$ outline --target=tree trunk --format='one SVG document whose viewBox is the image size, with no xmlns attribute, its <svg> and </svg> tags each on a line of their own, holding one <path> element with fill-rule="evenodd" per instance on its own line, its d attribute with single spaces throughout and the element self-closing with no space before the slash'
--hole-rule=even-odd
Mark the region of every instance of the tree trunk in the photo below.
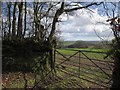
<svg viewBox="0 0 120 90">
<path fill-rule="evenodd" d="M 21 3 L 18 5 L 19 10 L 18 23 L 18 25 L 17 36 L 20 40 L 22 37 L 22 26 L 23 14 L 23 2 L 19 2 Z"/>
<path fill-rule="evenodd" d="M 1 8 L 2 6 L 2 2 L 0 0 L 0 24 L 2 21 L 1 22 L 2 19 L 2 8 Z M 1 27 L 0 26 L 0 28 L 1 28 Z"/>
<path fill-rule="evenodd" d="M 17 2 L 15 2 L 13 11 L 13 15 L 12 28 L 12 39 L 15 39 L 16 33 L 16 14 L 15 16 L 16 10 Z"/>
<path fill-rule="evenodd" d="M 26 9 L 27 5 L 26 7 L 27 2 L 25 2 L 25 10 L 24 23 L 24 29 L 23 38 L 25 36 L 26 30 L 26 20 L 27 8 Z"/>
<path fill-rule="evenodd" d="M 11 10 L 10 12 L 11 7 L 11 3 L 9 1 L 8 3 L 8 7 L 7 5 L 8 9 L 8 37 L 10 40 L 11 36 Z"/>
<path fill-rule="evenodd" d="M 61 8 L 56 11 L 55 15 L 53 20 L 52 27 L 49 37 L 49 41 L 52 41 L 53 36 L 55 33 L 56 24 L 58 21 L 59 16 L 63 13 L 64 7 L 64 2 L 62 2 L 61 7 Z"/>
<path fill-rule="evenodd" d="M 114 64 L 114 68 L 112 76 L 113 84 L 112 85 L 112 89 L 115 88 L 120 88 L 120 52 L 118 51 L 116 52 L 115 53 L 114 57 L 115 59 Z"/>
<path fill-rule="evenodd" d="M 37 37 L 37 28 L 38 30 L 37 26 L 36 22 L 37 24 L 37 5 L 35 1 L 34 6 L 34 24 L 35 28 L 34 26 L 35 32 L 34 30 L 35 34 L 35 37 Z"/>
<path fill-rule="evenodd" d="M 119 11 L 120 12 L 119 8 L 118 7 L 118 21 L 115 21 L 114 19 L 113 26 L 114 28 L 113 27 L 113 32 L 115 39 L 115 43 L 113 43 L 113 47 L 114 51 L 113 53 L 114 61 L 114 67 L 112 75 L 112 79 L 113 83 L 112 84 L 111 89 L 118 88 L 120 88 L 120 31 L 119 26 L 120 28 L 120 20 L 119 22 L 120 15 Z M 118 2 L 118 6 L 120 6 L 120 2 Z M 114 23 L 115 22 L 117 22 L 118 26 L 115 24 Z"/>
</svg>

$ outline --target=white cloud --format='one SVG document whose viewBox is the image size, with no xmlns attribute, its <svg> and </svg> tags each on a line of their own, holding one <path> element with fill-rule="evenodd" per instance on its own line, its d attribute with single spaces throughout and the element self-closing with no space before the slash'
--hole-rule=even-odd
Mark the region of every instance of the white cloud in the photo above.
<svg viewBox="0 0 120 90">
<path fill-rule="evenodd" d="M 111 33 L 111 29 L 110 28 L 109 23 L 106 22 L 107 18 L 108 20 L 107 16 L 103 16 L 99 15 L 98 11 L 97 7 L 96 9 L 91 10 L 94 12 L 90 13 L 92 12 L 86 9 L 83 9 L 75 11 L 73 12 L 75 13 L 71 14 L 68 15 L 64 13 L 60 16 L 60 19 L 64 22 L 61 22 L 57 28 L 59 28 L 60 31 L 62 31 L 61 35 L 64 39 L 65 40 L 100 40 L 96 34 L 97 32 L 98 36 L 99 34 L 101 38 L 102 36 L 105 40 L 108 39 L 109 36 L 109 39 L 113 38 L 113 35 L 109 33 Z M 96 30 L 96 33 L 95 32 Z"/>
</svg>

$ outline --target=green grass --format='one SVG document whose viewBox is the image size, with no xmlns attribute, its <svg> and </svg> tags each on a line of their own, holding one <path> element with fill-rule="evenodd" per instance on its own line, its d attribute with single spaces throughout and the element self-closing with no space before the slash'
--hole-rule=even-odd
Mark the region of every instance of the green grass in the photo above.
<svg viewBox="0 0 120 90">
<path fill-rule="evenodd" d="M 64 78 L 65 79 L 57 83 L 51 84 L 45 87 L 48 88 L 50 90 L 59 90 L 61 88 L 75 88 L 80 87 L 76 85 L 80 85 L 84 88 L 94 87 L 95 86 L 94 84 L 78 78 L 73 76 L 67 76 Z M 80 70 L 83 70 L 90 73 L 92 71 L 86 70 L 89 69 L 93 70 L 93 72 L 92 73 L 96 75 L 98 75 L 98 77 L 95 76 L 91 74 L 86 74 L 82 72 L 80 72 L 81 76 L 81 77 L 86 78 L 85 76 L 89 76 L 89 77 L 103 81 L 106 81 L 106 79 L 103 79 L 108 77 L 99 69 L 93 67 L 85 66 L 85 68 L 88 68 L 86 69 L 84 69 L 80 68 Z M 72 55 L 76 53 L 78 51 L 70 51 L 73 50 L 80 50 L 95 51 L 106 52 L 109 50 L 107 49 L 98 49 L 84 48 L 80 49 L 82 48 L 73 48 L 69 49 L 57 49 L 59 52 L 65 55 Z M 84 52 L 84 54 L 88 56 L 90 58 L 94 58 L 103 60 L 103 58 L 105 55 L 97 53 L 92 53 Z M 65 70 L 73 71 L 73 73 L 78 73 L 79 70 L 79 67 L 76 67 L 65 63 L 66 68 Z M 24 82 L 12 82 L 14 83 L 9 86 L 9 87 L 14 88 L 12 87 L 20 88 L 24 87 Z M 60 71 L 58 69 L 56 74 L 60 77 L 61 77 L 61 78 L 65 76 L 65 73 L 64 73 Z M 33 78 L 32 78 L 28 80 L 28 86 L 33 86 L 34 82 Z M 86 60 L 82 59 L 84 60 L 81 59 L 81 64 L 84 63 L 90 63 L 90 61 L 88 61 L 85 59 Z M 77 57 L 77 59 L 75 58 L 70 59 L 75 61 L 73 62 L 77 62 L 78 64 L 79 60 Z M 58 65 L 60 63 L 58 59 L 57 60 Z M 81 54 L 82 57 L 86 57 L 85 56 Z M 98 72 L 95 72 L 95 70 L 98 70 Z M 79 56 L 79 54 L 75 55 L 78 56 Z M 59 68 L 63 68 L 61 67 L 59 66 Z M 58 58 L 58 56 L 55 57 Z M 97 80 L 96 82 L 98 82 Z"/>
<path fill-rule="evenodd" d="M 56 49 L 59 51 L 65 54 L 69 54 L 69 53 L 74 52 L 69 50 L 79 50 L 92 51 L 102 52 L 106 52 L 110 49 L 99 49 L 87 48 L 67 48 L 63 49 Z"/>
<path fill-rule="evenodd" d="M 68 48 L 66 49 L 56 49 L 61 53 L 67 55 L 72 55 L 76 53 L 78 51 L 71 51 L 74 50 L 81 50 L 90 51 L 103 52 L 107 52 L 109 50 L 107 49 L 98 49 L 84 48 Z M 105 59 L 103 58 L 107 55 L 106 54 L 98 53 L 87 52 L 83 52 L 84 54 L 90 58 L 103 59 Z M 81 53 L 82 57 L 86 57 L 82 54 Z"/>
<path fill-rule="evenodd" d="M 79 73 L 83 76 L 80 77 L 87 78 L 87 76 L 92 78 L 95 79 L 96 79 L 96 81 L 92 80 L 92 81 L 100 83 L 99 80 L 106 82 L 110 81 L 109 80 L 105 79 L 109 77 L 103 72 L 101 70 L 94 67 L 87 66 L 83 66 L 87 69 L 81 68 L 80 69 L 90 73 L 93 73 L 91 74 L 87 74 L 83 72 L 81 72 Z M 72 55 L 76 53 L 78 51 L 71 51 L 74 50 L 82 50 L 93 51 L 102 52 L 106 52 L 109 50 L 107 49 L 97 49 L 83 48 L 82 49 L 76 48 L 72 48 L 68 49 L 68 48 L 66 49 L 58 49 L 59 52 L 65 55 Z M 104 60 L 104 56 L 106 56 L 105 54 L 95 53 L 87 52 L 83 52 L 84 54 L 90 58 L 101 59 L 99 60 Z M 78 83 L 84 87 L 94 87 L 95 85 L 91 83 L 84 80 L 81 80 L 77 78 L 77 80 L 81 83 Z M 76 73 L 78 73 L 79 68 L 65 63 L 65 64 L 62 65 L 66 66 L 66 70 L 72 71 L 74 73 L 78 72 Z M 86 60 L 82 59 L 81 60 L 81 65 L 82 63 L 86 63 L 90 64 L 91 62 L 90 60 L 84 59 Z M 79 62 L 79 59 L 77 58 L 71 58 L 70 61 L 73 61 L 77 63 Z M 112 72 L 113 71 L 109 71 L 108 69 L 107 73 L 111 74 Z M 101 67 L 103 66 L 100 66 L 99 62 L 93 61 L 96 63 Z M 82 57 L 86 57 L 85 56 L 81 54 Z M 78 56 L 79 56 L 79 54 L 75 55 Z M 93 71 L 88 70 L 90 69 Z M 69 81 L 71 78 L 70 76 L 70 78 Z M 67 62 L 69 62 L 68 60 Z M 58 62 L 59 64 L 59 61 Z"/>
</svg>

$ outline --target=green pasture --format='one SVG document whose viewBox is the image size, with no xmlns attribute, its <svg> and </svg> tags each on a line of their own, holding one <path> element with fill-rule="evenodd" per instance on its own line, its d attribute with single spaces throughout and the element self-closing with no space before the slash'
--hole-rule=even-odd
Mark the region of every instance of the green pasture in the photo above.
<svg viewBox="0 0 120 90">
<path fill-rule="evenodd" d="M 71 65 L 68 63 L 64 63 L 61 65 L 65 66 L 65 69 L 60 66 L 57 68 L 56 69 L 56 75 L 61 78 L 62 78 L 64 79 L 59 82 L 57 82 L 53 84 L 50 84 L 44 87 L 49 89 L 47 90 L 55 90 L 61 88 L 77 88 L 84 87 L 82 88 L 98 87 L 98 86 L 92 83 L 81 79 L 76 77 L 67 75 L 59 70 L 61 69 L 65 71 L 68 71 L 66 70 L 73 72 L 73 74 L 76 73 L 78 73 L 79 76 L 79 67 L 74 67 L 76 66 Z M 83 78 L 91 77 L 91 78 L 95 79 L 95 80 L 90 80 L 98 83 L 100 83 L 99 80 L 101 81 L 108 82 L 107 77 L 101 70 L 94 67 L 85 66 L 85 68 L 80 68 L 80 70 L 90 73 L 92 74 L 87 74 L 83 72 L 80 72 L 80 77 Z M 106 52 L 109 50 L 107 49 L 99 49 L 83 48 L 68 48 L 70 49 L 66 48 L 68 49 L 57 49 L 57 51 L 66 56 L 67 54 L 68 56 L 66 57 L 68 57 L 76 53 L 78 51 L 73 51 L 76 50 L 80 50 L 91 51 L 102 52 Z M 94 58 L 98 59 L 103 60 L 104 56 L 106 56 L 106 54 L 95 53 L 87 52 L 83 52 L 86 56 L 90 58 Z M 22 80 L 18 81 L 14 81 L 9 85 L 7 86 L 10 88 L 16 87 L 17 88 L 23 88 L 24 86 L 24 81 Z M 34 87 L 34 82 L 35 82 L 32 76 L 29 80 L 28 78 L 28 86 L 32 87 L 33 85 Z M 58 60 L 59 56 L 61 56 L 60 54 L 56 54 L 56 64 L 59 64 L 60 62 L 60 60 Z M 75 57 L 76 58 L 72 58 L 70 59 L 77 63 L 78 63 L 79 66 L 79 59 Z M 86 59 L 84 60 L 81 59 L 81 63 L 90 63 Z M 86 57 L 81 53 L 80 53 L 81 57 Z M 79 58 L 79 53 L 75 56 L 78 56 Z M 110 72 L 107 72 L 111 74 L 111 70 Z M 98 81 L 94 81 L 96 80 L 97 80 Z M 69 62 L 68 60 L 67 62 Z M 96 77 L 97 76 L 99 77 Z"/>
<path fill-rule="evenodd" d="M 83 70 L 81 71 L 80 72 L 80 77 L 88 79 L 86 78 L 89 77 L 94 79 L 91 79 L 91 81 L 102 84 L 104 84 L 100 82 L 102 81 L 103 82 L 109 82 L 108 76 L 103 72 L 99 69 L 94 67 L 86 66 L 85 65 L 83 69 L 81 66 L 80 70 Z M 83 49 L 75 48 L 71 48 L 69 49 L 57 49 L 58 52 L 59 50 L 59 52 L 67 57 L 68 57 L 76 53 L 76 52 L 78 52 L 73 50 L 78 50 L 91 51 L 102 52 L 106 52 L 109 50 L 107 49 L 98 49 L 82 48 Z M 66 76 L 66 80 L 67 78 L 66 82 L 64 80 L 64 84 L 65 83 L 67 83 L 69 79 L 69 82 L 72 82 L 73 77 L 75 80 L 76 81 L 80 82 L 78 84 L 82 85 L 84 87 L 97 87 L 99 86 L 95 85 L 94 84 L 78 78 L 72 76 L 68 78 Z M 84 52 L 83 52 L 87 57 L 92 58 L 93 58 L 101 60 L 109 61 L 112 60 L 108 58 L 107 60 L 103 58 L 107 55 L 106 54 L 100 53 Z M 61 65 L 65 66 L 65 69 L 64 68 L 62 69 L 67 70 L 71 72 L 69 73 L 73 72 L 73 74 L 75 73 L 79 74 L 79 68 L 79 67 L 74 66 L 68 63 L 64 63 Z M 80 59 L 80 63 L 82 64 L 83 63 L 89 64 L 88 63 L 90 64 L 90 60 L 84 59 Z M 70 59 L 71 60 L 66 62 L 68 62 L 72 61 L 78 63 L 79 66 L 79 59 L 75 57 L 74 57 Z M 108 74 L 112 74 L 112 72 L 113 71 L 110 70 L 106 71 Z M 101 67 L 103 67 L 99 65 L 103 65 L 101 64 L 100 63 L 100 62 L 93 61 L 96 63 L 100 66 Z M 58 65 L 61 62 L 59 61 L 64 61 L 62 60 L 57 60 Z M 60 54 L 56 54 L 59 55 L 55 57 L 58 58 L 59 56 L 59 59 L 61 55 Z M 88 73 L 92 73 L 91 74 L 87 74 L 83 72 L 82 71 L 84 71 Z M 80 53 L 81 57 L 85 57 L 82 53 L 81 55 Z M 78 55 L 74 55 L 77 56 L 79 57 L 79 54 L 76 54 Z M 57 84 L 57 88 L 59 85 L 60 84 Z M 108 66 L 105 67 L 108 68 Z M 54 86 L 55 85 L 51 86 L 54 87 Z M 58 71 L 59 73 L 59 70 Z M 55 86 L 56 88 L 56 85 Z"/>
<path fill-rule="evenodd" d="M 93 49 L 93 48 L 92 49 L 91 48 L 65 48 L 65 49 L 57 49 L 57 51 L 59 51 L 61 54 L 64 54 L 64 55 L 72 55 L 75 54 L 76 52 L 79 52 L 77 50 L 79 50 L 83 52 L 79 54 L 83 57 L 85 57 L 85 55 L 90 58 L 96 58 L 96 59 L 104 59 L 104 58 L 106 55 L 105 53 L 107 53 L 109 51 L 109 49 Z M 92 51 L 95 51 L 95 52 L 105 52 L 105 53 L 92 53 Z M 85 52 L 85 51 L 91 51 L 91 52 Z M 75 52 L 74 50 L 76 50 Z M 83 54 L 85 54 L 84 56 Z M 83 53 L 83 54 L 82 53 Z"/>
<path fill-rule="evenodd" d="M 91 51 L 102 52 L 106 52 L 110 50 L 108 49 L 99 49 L 87 48 L 65 48 L 61 49 L 57 49 L 58 51 L 64 54 L 69 54 L 70 55 L 74 53 L 76 51 L 71 51 L 74 50 L 80 50 Z"/>
</svg>

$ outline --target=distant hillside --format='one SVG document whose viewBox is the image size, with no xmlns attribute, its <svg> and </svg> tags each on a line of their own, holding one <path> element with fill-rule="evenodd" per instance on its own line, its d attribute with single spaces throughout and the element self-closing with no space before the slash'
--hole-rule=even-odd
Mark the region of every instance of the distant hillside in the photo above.
<svg viewBox="0 0 120 90">
<path fill-rule="evenodd" d="M 105 42 L 99 41 L 63 41 L 61 45 L 60 44 L 60 48 L 102 48 L 106 46 L 106 42 L 104 41 Z M 109 41 L 108 43 L 110 43 Z"/>
<path fill-rule="evenodd" d="M 68 46 L 73 44 L 77 41 L 64 41 L 63 44 L 64 46 Z"/>
<path fill-rule="evenodd" d="M 74 44 L 76 41 L 58 41 L 57 49 L 58 48 L 65 48 L 69 46 L 70 45 Z"/>
<path fill-rule="evenodd" d="M 76 41 L 75 43 L 68 46 L 68 48 L 102 48 L 106 46 L 106 42 L 104 41 L 105 42 L 97 41 Z"/>
</svg>

